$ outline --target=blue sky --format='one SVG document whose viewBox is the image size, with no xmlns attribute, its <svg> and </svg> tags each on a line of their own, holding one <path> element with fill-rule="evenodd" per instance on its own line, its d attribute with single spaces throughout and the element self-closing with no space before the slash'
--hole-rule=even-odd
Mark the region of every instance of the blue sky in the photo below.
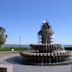
<svg viewBox="0 0 72 72">
<path fill-rule="evenodd" d="M 8 36 L 6 43 L 9 44 L 19 44 L 19 37 L 21 37 L 21 44 L 24 44 L 37 43 L 38 39 L 37 41 L 38 38 L 37 37 L 37 32 L 39 31 L 43 20 L 48 20 L 49 22 L 52 26 L 54 33 L 55 33 L 53 41 L 54 41 L 54 43 L 70 44 L 72 44 L 72 0 L 0 0 L 0 26 L 4 26 L 2 27 L 6 28 L 6 33 Z"/>
</svg>

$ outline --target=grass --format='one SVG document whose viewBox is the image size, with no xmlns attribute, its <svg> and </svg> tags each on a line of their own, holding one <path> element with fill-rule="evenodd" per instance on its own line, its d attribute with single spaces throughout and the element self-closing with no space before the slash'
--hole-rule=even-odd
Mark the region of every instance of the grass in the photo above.
<svg viewBox="0 0 72 72">
<path fill-rule="evenodd" d="M 13 48 L 15 52 L 16 51 L 24 51 L 29 49 L 31 48 L 19 48 L 15 47 L 14 49 L 14 47 L 10 48 L 6 48 L 0 47 L 0 51 L 12 51 Z M 72 50 L 72 47 L 64 47 L 66 51 L 67 50 Z"/>
<path fill-rule="evenodd" d="M 12 49 L 15 51 L 24 51 L 28 49 L 29 48 L 2 48 L 1 46 L 0 51 L 12 51 Z"/>
</svg>

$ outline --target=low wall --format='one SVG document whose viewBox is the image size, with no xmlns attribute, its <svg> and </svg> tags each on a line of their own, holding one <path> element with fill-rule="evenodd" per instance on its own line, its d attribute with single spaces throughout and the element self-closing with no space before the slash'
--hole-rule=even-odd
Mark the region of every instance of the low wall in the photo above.
<svg viewBox="0 0 72 72">
<path fill-rule="evenodd" d="M 9 64 L 5 65 L 7 64 L 0 64 L 0 72 L 13 72 L 13 66 Z"/>
</svg>

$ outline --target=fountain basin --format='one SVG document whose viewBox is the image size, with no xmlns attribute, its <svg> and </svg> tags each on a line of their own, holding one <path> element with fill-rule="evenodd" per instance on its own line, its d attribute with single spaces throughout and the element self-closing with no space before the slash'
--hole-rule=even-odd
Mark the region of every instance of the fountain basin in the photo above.
<svg viewBox="0 0 72 72">
<path fill-rule="evenodd" d="M 57 52 L 53 53 L 40 53 L 26 52 L 20 52 L 20 54 L 26 61 L 26 62 L 34 64 L 33 63 L 35 64 L 36 62 L 36 64 L 41 63 L 41 64 L 44 63 L 51 64 L 59 62 L 62 62 L 66 60 L 70 55 L 68 51 L 64 52 L 66 53 L 55 53 Z"/>
</svg>

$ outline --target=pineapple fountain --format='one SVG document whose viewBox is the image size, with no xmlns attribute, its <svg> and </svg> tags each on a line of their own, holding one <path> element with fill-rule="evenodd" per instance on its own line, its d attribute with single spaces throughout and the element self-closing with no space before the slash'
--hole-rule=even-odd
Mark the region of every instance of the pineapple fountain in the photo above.
<svg viewBox="0 0 72 72">
<path fill-rule="evenodd" d="M 32 49 L 33 50 L 22 52 L 20 52 L 20 55 L 24 58 L 24 62 L 27 64 L 40 65 L 48 65 L 59 64 L 65 61 L 70 55 L 69 51 L 65 51 L 64 46 L 61 44 L 52 44 L 52 40 L 51 42 L 52 38 L 53 33 L 54 34 L 52 30 L 51 25 L 48 25 L 50 24 L 46 21 L 43 21 L 40 31 L 38 33 L 38 39 L 39 43 L 37 44 L 30 44 L 30 45 Z"/>
</svg>

